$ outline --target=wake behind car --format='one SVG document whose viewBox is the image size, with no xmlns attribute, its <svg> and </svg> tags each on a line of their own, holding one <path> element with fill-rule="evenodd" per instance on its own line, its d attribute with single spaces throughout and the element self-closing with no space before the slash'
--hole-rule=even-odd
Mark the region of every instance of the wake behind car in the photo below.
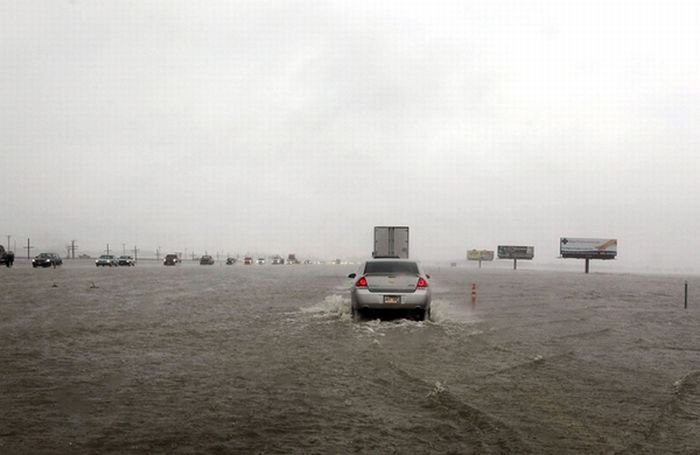
<svg viewBox="0 0 700 455">
<path fill-rule="evenodd" d="M 136 264 L 134 258 L 131 256 L 125 255 L 127 256 L 119 256 L 118 260 L 117 261 L 119 266 L 135 266 Z"/>
<path fill-rule="evenodd" d="M 380 312 L 410 314 L 421 321 L 430 318 L 431 304 L 431 289 L 429 285 L 429 275 L 424 272 L 417 262 L 408 259 L 390 258 L 374 258 L 363 263 L 358 272 L 349 274 L 348 277 L 355 279 L 351 288 L 351 306 L 353 319 L 357 319 L 370 312 Z"/>
<path fill-rule="evenodd" d="M 53 253 L 41 253 L 32 259 L 32 265 L 34 268 L 39 267 L 56 267 L 62 265 L 62 259 L 57 254 Z"/>
<path fill-rule="evenodd" d="M 118 261 L 116 256 L 112 255 L 104 254 L 106 255 L 101 255 L 95 262 L 97 267 L 101 267 L 100 266 L 104 267 L 108 266 L 110 267 L 114 267 L 119 266 Z"/>
</svg>

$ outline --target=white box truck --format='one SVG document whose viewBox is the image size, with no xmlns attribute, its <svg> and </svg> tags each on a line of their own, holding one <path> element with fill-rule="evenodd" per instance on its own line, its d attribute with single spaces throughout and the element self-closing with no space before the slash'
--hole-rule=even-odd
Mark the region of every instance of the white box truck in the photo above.
<svg viewBox="0 0 700 455">
<path fill-rule="evenodd" d="M 405 226 L 375 226 L 374 231 L 374 249 L 372 255 L 374 257 L 388 257 L 409 258 L 409 227 Z"/>
</svg>

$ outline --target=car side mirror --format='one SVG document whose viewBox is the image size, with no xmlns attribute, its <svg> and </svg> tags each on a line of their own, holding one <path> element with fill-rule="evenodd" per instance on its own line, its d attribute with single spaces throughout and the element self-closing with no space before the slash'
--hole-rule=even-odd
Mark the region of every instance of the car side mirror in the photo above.
<svg viewBox="0 0 700 455">
<path fill-rule="evenodd" d="M 348 278 L 354 278 L 356 277 L 356 273 L 350 273 L 348 276 Z"/>
</svg>

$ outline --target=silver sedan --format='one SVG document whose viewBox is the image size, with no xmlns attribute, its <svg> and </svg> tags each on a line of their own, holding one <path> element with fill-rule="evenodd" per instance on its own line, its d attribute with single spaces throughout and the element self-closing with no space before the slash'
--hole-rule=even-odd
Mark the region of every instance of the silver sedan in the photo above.
<svg viewBox="0 0 700 455">
<path fill-rule="evenodd" d="M 353 318 L 358 319 L 366 313 L 377 311 L 397 313 L 410 313 L 420 320 L 428 319 L 430 315 L 431 303 L 431 289 L 429 285 L 429 277 L 421 268 L 417 262 L 408 259 L 388 258 L 375 258 L 364 263 L 357 273 L 352 273 L 347 276 L 354 280 L 351 289 L 351 306 Z"/>
</svg>

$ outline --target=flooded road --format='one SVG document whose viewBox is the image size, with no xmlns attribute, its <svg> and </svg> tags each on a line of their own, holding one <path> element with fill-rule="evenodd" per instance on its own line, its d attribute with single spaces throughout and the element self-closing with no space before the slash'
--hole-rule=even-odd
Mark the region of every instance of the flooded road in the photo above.
<svg viewBox="0 0 700 455">
<path fill-rule="evenodd" d="M 23 264 L 0 272 L 0 453 L 258 453 L 262 454 L 425 453 L 697 453 L 700 441 L 700 300 L 683 309 L 683 277 L 426 267 L 433 287 L 433 322 L 350 320 L 347 274 L 355 270 L 355 266 L 203 266 L 187 263 L 172 268 L 146 262 L 133 268 L 97 269 L 90 262 L 66 261 L 62 268 L 34 270 Z M 689 278 L 691 292 L 700 288 L 700 278 Z M 476 284 L 477 302 L 471 304 L 471 284 Z"/>
</svg>

